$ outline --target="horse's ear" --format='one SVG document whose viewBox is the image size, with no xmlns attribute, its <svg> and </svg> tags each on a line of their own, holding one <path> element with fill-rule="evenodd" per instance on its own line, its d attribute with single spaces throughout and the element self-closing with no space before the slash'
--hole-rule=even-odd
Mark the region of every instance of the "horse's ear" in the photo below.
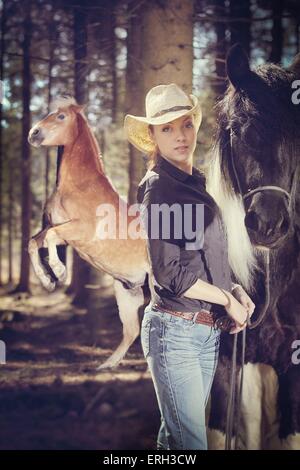
<svg viewBox="0 0 300 470">
<path fill-rule="evenodd" d="M 231 47 L 229 51 L 227 56 L 226 63 L 227 75 L 230 81 L 235 88 L 240 88 L 244 82 L 245 78 L 247 78 L 251 72 L 248 57 L 245 51 L 240 44 L 236 44 Z"/>
<path fill-rule="evenodd" d="M 71 105 L 71 108 L 77 113 L 83 113 L 85 109 L 86 105 L 82 105 L 75 104 Z"/>
<path fill-rule="evenodd" d="M 293 62 L 292 63 L 288 68 L 288 70 L 295 74 L 296 77 L 300 78 L 300 53 L 298 53 L 294 58 Z"/>
</svg>

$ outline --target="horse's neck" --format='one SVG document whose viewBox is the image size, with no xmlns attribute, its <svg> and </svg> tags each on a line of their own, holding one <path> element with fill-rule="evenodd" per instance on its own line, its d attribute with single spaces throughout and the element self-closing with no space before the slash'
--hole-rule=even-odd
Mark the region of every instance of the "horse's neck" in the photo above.
<svg viewBox="0 0 300 470">
<path fill-rule="evenodd" d="M 102 173 L 104 174 L 104 168 L 103 163 L 101 159 L 102 157 L 99 145 L 93 133 L 87 123 L 86 124 L 84 130 L 84 131 L 89 142 L 93 150 L 93 155 L 97 165 L 98 170 Z"/>
<path fill-rule="evenodd" d="M 100 149 L 96 140 L 86 122 L 80 124 L 79 134 L 73 143 L 64 147 L 64 150 L 61 165 L 59 172 L 59 187 L 65 182 L 71 179 L 74 183 L 78 182 L 80 185 L 87 181 L 91 181 L 100 176 L 106 179 L 103 166 L 100 155 Z"/>
</svg>

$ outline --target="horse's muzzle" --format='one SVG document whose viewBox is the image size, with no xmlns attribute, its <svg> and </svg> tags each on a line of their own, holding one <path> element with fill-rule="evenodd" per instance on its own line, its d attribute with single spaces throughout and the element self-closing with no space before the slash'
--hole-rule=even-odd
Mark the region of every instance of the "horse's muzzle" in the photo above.
<svg viewBox="0 0 300 470">
<path fill-rule="evenodd" d="M 41 129 L 37 128 L 33 128 L 29 133 L 28 138 L 28 142 L 35 147 L 39 147 L 42 143 L 44 139 L 44 137 Z"/>
</svg>

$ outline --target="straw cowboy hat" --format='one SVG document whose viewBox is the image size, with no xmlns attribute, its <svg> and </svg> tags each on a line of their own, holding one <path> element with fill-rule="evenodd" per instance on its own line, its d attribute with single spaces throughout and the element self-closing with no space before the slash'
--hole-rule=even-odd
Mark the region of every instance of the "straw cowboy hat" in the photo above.
<svg viewBox="0 0 300 470">
<path fill-rule="evenodd" d="M 185 115 L 193 114 L 195 118 L 195 128 L 197 133 L 201 123 L 202 117 L 201 109 L 197 98 L 193 95 L 186 95 L 184 91 L 174 83 L 167 85 L 159 85 L 154 87 L 147 93 L 145 102 L 146 108 L 146 117 L 135 116 L 127 114 L 124 123 L 124 127 L 127 138 L 136 148 L 145 153 L 150 153 L 154 151 L 155 145 L 150 137 L 148 129 L 149 125 L 161 125 L 172 121 Z"/>
</svg>

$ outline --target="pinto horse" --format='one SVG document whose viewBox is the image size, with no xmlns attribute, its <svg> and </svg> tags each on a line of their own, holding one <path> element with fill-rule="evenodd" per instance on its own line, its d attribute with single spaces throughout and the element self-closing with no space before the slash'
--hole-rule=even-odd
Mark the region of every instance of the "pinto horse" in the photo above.
<svg viewBox="0 0 300 470">
<path fill-rule="evenodd" d="M 99 368 L 116 367 L 134 340 L 138 337 L 140 329 L 139 324 L 138 309 L 145 302 L 142 287 L 150 270 L 145 237 L 133 236 L 130 227 L 139 225 L 139 212 L 131 215 L 126 202 L 121 199 L 104 172 L 99 146 L 85 118 L 82 107 L 76 104 L 75 100 L 68 98 L 56 102 L 56 111 L 51 113 L 33 127 L 29 133 L 29 143 L 36 147 L 42 146 L 64 146 L 58 178 L 58 183 L 53 194 L 47 202 L 45 211 L 49 221 L 49 225 L 29 241 L 29 253 L 35 273 L 45 288 L 51 291 L 55 288 L 55 282 L 42 265 L 38 251 L 42 246 L 49 249 L 49 265 L 59 282 L 63 282 L 66 277 L 66 268 L 57 255 L 57 245 L 70 244 L 81 257 L 96 268 L 104 271 L 114 277 L 114 287 L 120 318 L 123 324 L 123 338 L 116 350 Z M 108 207 L 107 224 L 116 230 L 106 237 L 98 225 Z M 118 218 L 121 212 L 122 219 Z M 120 229 L 123 222 L 122 232 Z M 102 213 L 101 208 L 105 209 Z"/>
<path fill-rule="evenodd" d="M 251 295 L 257 307 L 252 318 L 254 328 L 247 330 L 246 354 L 239 440 L 238 448 L 257 449 L 300 449 L 300 443 L 300 230 L 300 186 L 299 182 L 300 150 L 300 106 L 292 99 L 296 82 L 300 77 L 300 57 L 296 56 L 292 65 L 287 70 L 270 63 L 251 71 L 247 56 L 240 46 L 236 45 L 230 51 L 227 58 L 227 73 L 230 83 L 223 99 L 218 105 L 218 126 L 215 150 L 207 173 L 207 189 L 214 197 L 220 207 L 228 237 L 229 261 L 235 277 Z M 229 375 L 232 350 L 232 337 L 222 333 L 219 362 L 211 394 L 211 410 L 209 422 L 209 442 L 211 448 L 223 448 L 229 390 Z M 240 353 L 238 359 L 238 370 L 240 363 Z"/>
</svg>

